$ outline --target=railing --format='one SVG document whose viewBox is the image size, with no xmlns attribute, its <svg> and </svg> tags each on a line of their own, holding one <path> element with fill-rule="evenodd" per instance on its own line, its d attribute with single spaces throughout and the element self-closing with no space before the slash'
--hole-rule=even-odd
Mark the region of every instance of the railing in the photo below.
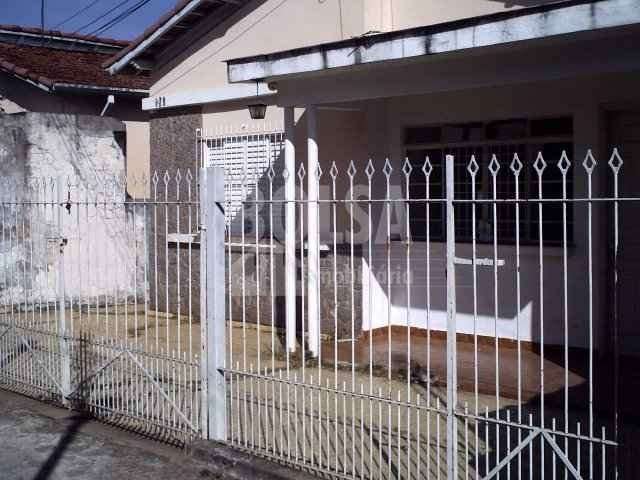
<svg viewBox="0 0 640 480">
<path fill-rule="evenodd" d="M 227 230 L 227 433 L 230 444 L 322 474 L 343 478 L 537 478 L 561 475 L 576 478 L 616 478 L 619 427 L 620 330 L 622 305 L 635 301 L 620 284 L 621 252 L 625 234 L 620 210 L 631 212 L 640 197 L 621 192 L 622 158 L 617 151 L 599 166 L 590 151 L 580 163 L 561 152 L 558 157 L 508 158 L 408 158 L 400 162 L 322 165 L 315 174 L 319 200 L 306 199 L 308 173 L 302 164 L 296 172 L 267 170 L 264 188 L 234 206 L 227 196 L 227 207 L 243 231 Z M 284 235 L 277 235 L 285 204 L 294 202 L 297 215 L 296 268 L 297 324 L 295 349 L 286 349 Z M 274 181 L 296 174 L 296 199 L 288 200 Z M 305 304 L 311 294 L 321 300 L 316 314 Z M 318 230 L 308 220 L 309 211 L 318 212 Z M 308 249 L 314 235 L 319 246 L 315 256 Z M 484 176 L 488 190 L 479 192 L 480 175 Z"/>
</svg>

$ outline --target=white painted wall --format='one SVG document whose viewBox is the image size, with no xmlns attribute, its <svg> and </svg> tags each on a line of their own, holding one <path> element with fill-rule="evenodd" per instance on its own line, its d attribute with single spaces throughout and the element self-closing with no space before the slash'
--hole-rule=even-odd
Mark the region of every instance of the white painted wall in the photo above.
<svg viewBox="0 0 640 480">
<path fill-rule="evenodd" d="M 550 0 L 528 1 L 471 0 L 365 0 L 365 30 L 386 32 L 426 25 L 431 25 L 466 18 L 522 8 L 524 6 L 531 6 L 539 4 L 550 3 Z"/>
<path fill-rule="evenodd" d="M 151 89 L 151 97 L 180 94 L 196 96 L 204 91 L 228 86 L 225 60 L 285 50 L 346 39 L 374 31 L 391 31 L 438 23 L 519 8 L 524 5 L 543 4 L 549 0 L 505 2 L 493 0 L 463 0 L 454 2 L 443 0 L 257 0 L 208 33 L 202 25 L 192 34 L 171 45 L 161 56 L 167 59 L 154 74 L 155 81 Z M 246 109 L 246 101 L 203 104 L 203 128 L 212 130 L 225 128 L 237 133 L 258 128 L 262 122 L 251 120 Z M 266 121 L 272 124 L 283 124 L 283 112 L 279 107 L 268 108 Z M 275 99 L 264 99 L 268 103 L 273 103 Z"/>
<path fill-rule="evenodd" d="M 254 2 L 199 39 L 185 38 L 171 47 L 166 53 L 167 63 L 156 73 L 156 80 L 151 90 L 151 96 L 170 94 L 174 92 L 203 89 L 227 85 L 226 67 L 225 60 L 238 57 L 260 54 L 343 39 L 363 33 L 362 0 L 267 0 Z"/>
</svg>

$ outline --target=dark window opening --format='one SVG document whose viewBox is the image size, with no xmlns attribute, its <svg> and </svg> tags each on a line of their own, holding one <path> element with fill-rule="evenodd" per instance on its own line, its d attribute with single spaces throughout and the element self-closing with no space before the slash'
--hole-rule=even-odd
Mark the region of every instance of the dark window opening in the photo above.
<svg viewBox="0 0 640 480">
<path fill-rule="evenodd" d="M 534 164 L 539 152 L 548 164 L 542 176 L 542 198 L 547 199 L 561 199 L 563 192 L 563 178 L 557 164 L 564 151 L 573 164 L 572 119 L 563 117 L 543 120 L 507 120 L 483 124 L 471 123 L 456 126 L 426 127 L 430 134 L 420 134 L 417 128 L 408 129 L 406 139 L 432 138 L 434 129 L 439 129 L 439 141 L 407 144 L 407 155 L 413 167 L 409 183 L 409 198 L 442 198 L 446 197 L 444 168 L 446 155 L 454 155 L 455 199 L 472 199 L 472 178 L 467 169 L 471 156 L 475 156 L 479 169 L 475 177 L 476 199 L 493 199 L 493 176 L 488 168 L 494 154 L 500 165 L 495 181 L 496 199 L 514 199 L 516 192 L 516 180 L 510 166 L 516 153 L 523 165 L 518 180 L 519 198 L 537 200 L 539 184 Z M 494 204 L 496 211 L 496 231 L 499 244 L 515 244 L 517 236 L 523 245 L 539 243 L 539 208 L 537 203 L 521 203 L 518 208 L 520 222 L 516 223 L 516 205 L 512 203 L 477 203 L 475 209 L 475 233 L 477 243 L 492 243 L 494 232 Z M 410 206 L 410 231 L 413 240 L 444 241 L 446 232 L 445 206 L 441 203 L 414 202 Z M 562 201 L 542 204 L 542 225 L 543 243 L 547 245 L 561 245 L 563 240 L 563 210 Z M 455 206 L 455 224 L 456 242 L 471 242 L 473 233 L 473 204 L 458 202 Z M 573 242 L 573 207 L 568 203 L 566 224 L 568 244 Z M 433 168 L 428 187 L 422 169 L 427 155 Z M 573 197 L 573 178 L 571 168 L 566 175 L 567 198 Z"/>
</svg>

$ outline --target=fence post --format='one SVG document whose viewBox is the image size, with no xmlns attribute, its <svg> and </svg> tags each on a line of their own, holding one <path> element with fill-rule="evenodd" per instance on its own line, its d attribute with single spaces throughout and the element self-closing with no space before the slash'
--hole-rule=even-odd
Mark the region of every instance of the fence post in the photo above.
<svg viewBox="0 0 640 480">
<path fill-rule="evenodd" d="M 226 339 L 225 248 L 224 244 L 225 226 L 224 169 L 220 167 L 200 168 L 201 250 L 201 288 L 202 335 L 202 351 L 201 368 L 203 409 L 203 437 L 210 440 L 227 441 L 226 385 L 224 372 L 226 353 Z"/>
<path fill-rule="evenodd" d="M 288 352 L 295 352 L 296 348 L 296 250 L 295 189 L 296 172 L 295 167 L 295 123 L 293 107 L 285 107 L 285 169 L 287 173 L 285 181 L 285 289 L 286 344 Z"/>
<path fill-rule="evenodd" d="M 457 399 L 457 371 L 456 318 L 455 245 L 454 185 L 454 159 L 453 155 L 446 155 L 446 174 L 446 271 L 447 293 L 447 475 L 448 480 L 456 480 L 458 471 L 457 458 L 457 424 L 455 415 Z"/>
<path fill-rule="evenodd" d="M 58 333 L 60 356 L 60 384 L 62 392 L 62 403 L 66 406 L 71 406 L 67 397 L 71 391 L 71 364 L 69 339 L 72 333 L 67 330 L 66 313 L 66 303 L 65 272 L 64 250 L 67 244 L 67 239 L 64 235 L 64 221 L 62 216 L 64 204 L 67 200 L 63 189 L 65 182 L 63 177 L 57 177 L 57 219 L 58 233 L 59 237 L 57 271 L 57 296 L 59 305 L 58 312 Z"/>
</svg>

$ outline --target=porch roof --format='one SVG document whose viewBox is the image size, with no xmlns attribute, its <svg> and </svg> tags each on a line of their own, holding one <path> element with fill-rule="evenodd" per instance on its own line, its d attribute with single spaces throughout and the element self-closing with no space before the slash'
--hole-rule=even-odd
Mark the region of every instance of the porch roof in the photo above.
<svg viewBox="0 0 640 480">
<path fill-rule="evenodd" d="M 434 25 L 367 36 L 268 54 L 228 60 L 227 65 L 229 82 L 243 82 L 274 79 L 312 74 L 334 69 L 347 69 L 373 63 L 384 63 L 478 48 L 495 46 L 610 28 L 626 26 L 640 23 L 640 3 L 635 0 L 572 0 Z"/>
</svg>

